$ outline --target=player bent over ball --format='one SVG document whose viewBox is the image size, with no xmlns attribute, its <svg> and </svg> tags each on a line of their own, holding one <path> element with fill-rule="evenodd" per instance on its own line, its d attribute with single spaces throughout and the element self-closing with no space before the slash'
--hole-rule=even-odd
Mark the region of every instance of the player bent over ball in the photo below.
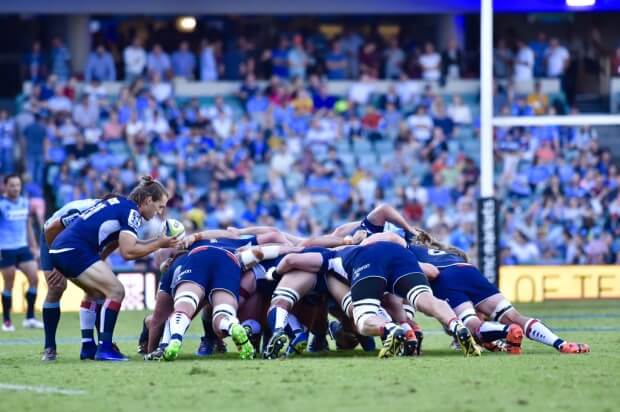
<svg viewBox="0 0 620 412">
<path fill-rule="evenodd" d="M 143 177 L 141 182 L 126 198 L 121 196 L 102 201 L 82 213 L 79 218 L 57 236 L 50 248 L 51 259 L 55 268 L 71 281 L 86 292 L 86 298 L 105 297 L 99 327 L 99 346 L 91 343 L 82 347 L 81 358 L 87 358 L 103 361 L 124 361 L 128 359 L 115 348 L 112 342 L 113 333 L 124 295 L 124 287 L 104 260 L 109 253 L 118 247 L 123 258 L 127 260 L 139 259 L 163 247 L 176 247 L 182 244 L 180 240 L 164 236 L 144 241 L 137 239 L 137 231 L 143 219 L 149 220 L 157 214 L 163 214 L 169 196 L 162 184 L 150 177 Z M 88 317 L 88 324 L 81 324 L 81 330 L 92 332 L 96 321 L 95 302 L 91 302 L 90 311 L 92 315 Z"/>
<path fill-rule="evenodd" d="M 199 246 L 191 251 L 181 266 L 174 288 L 174 312 L 169 319 L 171 339 L 164 352 L 164 359 L 168 361 L 175 360 L 180 354 L 183 338 L 192 318 L 207 300 L 213 306 L 212 325 L 217 334 L 224 336 L 231 336 L 239 351 L 241 359 L 252 359 L 254 355 L 254 348 L 249 341 L 246 330 L 240 325 L 237 316 L 237 312 L 241 275 L 241 266 L 234 254 L 226 250 L 210 246 Z"/>
</svg>

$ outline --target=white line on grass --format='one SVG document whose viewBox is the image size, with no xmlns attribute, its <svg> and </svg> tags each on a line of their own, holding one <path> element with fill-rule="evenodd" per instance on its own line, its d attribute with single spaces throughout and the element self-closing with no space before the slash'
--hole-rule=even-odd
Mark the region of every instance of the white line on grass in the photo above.
<svg viewBox="0 0 620 412">
<path fill-rule="evenodd" d="M 84 395 L 87 393 L 82 390 L 66 389 L 53 387 L 43 386 L 39 385 L 39 386 L 24 385 L 12 384 L 0 383 L 0 390 L 5 390 L 21 392 L 31 392 L 43 394 L 59 394 L 63 395 L 74 396 Z"/>
</svg>

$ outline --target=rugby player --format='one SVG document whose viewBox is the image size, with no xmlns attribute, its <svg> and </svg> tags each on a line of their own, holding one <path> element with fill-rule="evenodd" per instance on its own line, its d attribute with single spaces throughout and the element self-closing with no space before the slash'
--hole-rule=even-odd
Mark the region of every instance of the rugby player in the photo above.
<svg viewBox="0 0 620 412">
<path fill-rule="evenodd" d="M 67 279 L 54 269 L 49 252 L 49 244 L 52 243 L 56 236 L 84 211 L 95 205 L 100 199 L 84 199 L 70 202 L 54 213 L 45 223 L 39 239 L 40 253 L 40 265 L 45 277 L 47 283 L 48 289 L 43 306 L 42 316 L 44 327 L 45 342 L 42 360 L 47 361 L 53 361 L 57 359 L 56 342 L 56 332 L 61 315 L 60 306 L 60 300 L 67 286 Z M 82 315 L 83 309 L 81 308 L 80 315 Z"/>
<path fill-rule="evenodd" d="M 519 313 L 514 307 L 501 293 L 498 288 L 487 280 L 478 269 L 461 256 L 450 251 L 431 249 L 417 245 L 408 245 L 410 249 L 419 261 L 429 263 L 438 268 L 437 276 L 429 275 L 431 287 L 436 297 L 446 301 L 454 310 L 461 320 L 482 344 L 493 350 L 493 342 L 500 339 L 506 339 L 506 351 L 515 354 L 521 354 L 521 342 L 523 334 L 530 339 L 552 347 L 562 353 L 586 353 L 591 350 L 587 344 L 568 342 L 559 337 L 538 319 L 528 317 Z M 479 319 L 476 312 L 486 315 L 492 322 L 484 322 Z"/>
<path fill-rule="evenodd" d="M 192 318 L 202 306 L 208 302 L 213 307 L 212 321 L 214 330 L 221 336 L 231 336 L 239 351 L 241 359 L 252 359 L 254 355 L 254 348 L 249 341 L 246 330 L 240 325 L 237 314 L 241 276 L 241 265 L 235 255 L 229 251 L 215 246 L 198 246 L 189 252 L 184 262 L 180 265 L 177 279 L 173 281 L 174 313 L 169 317 L 170 341 L 164 351 L 164 359 L 170 361 L 176 359 L 180 352 L 184 335 L 190 324 Z"/>
<path fill-rule="evenodd" d="M 124 287 L 104 260 L 109 253 L 118 247 L 122 257 L 127 260 L 134 260 L 145 256 L 161 248 L 176 247 L 181 246 L 181 240 L 165 236 L 147 240 L 139 240 L 137 232 L 143 219 L 149 220 L 157 214 L 163 214 L 169 196 L 163 185 L 149 176 L 144 176 L 127 198 L 119 196 L 99 202 L 84 212 L 67 228 L 56 237 L 50 247 L 51 260 L 54 266 L 60 273 L 86 292 L 85 301 L 91 301 L 92 322 L 88 325 L 81 325 L 92 335 L 96 317 L 96 304 L 94 299 L 100 296 L 105 297 L 99 328 L 99 346 L 90 341 L 82 345 L 81 358 L 90 358 L 102 361 L 123 361 L 128 359 L 112 344 L 113 332 L 124 295 Z"/>
<path fill-rule="evenodd" d="M 35 318 L 34 314 L 38 283 L 37 264 L 35 259 L 38 249 L 33 231 L 28 199 L 21 195 L 22 187 L 21 179 L 18 175 L 12 174 L 4 177 L 5 195 L 0 198 L 0 269 L 2 273 L 4 284 L 2 295 L 2 301 L 3 319 L 2 330 L 6 332 L 14 332 L 15 328 L 11 320 L 12 298 L 12 293 L 15 277 L 16 268 L 23 272 L 28 280 L 29 287 L 25 296 L 27 304 L 27 312 L 22 324 L 23 328 L 34 328 L 39 329 L 43 328 L 43 323 Z"/>
</svg>

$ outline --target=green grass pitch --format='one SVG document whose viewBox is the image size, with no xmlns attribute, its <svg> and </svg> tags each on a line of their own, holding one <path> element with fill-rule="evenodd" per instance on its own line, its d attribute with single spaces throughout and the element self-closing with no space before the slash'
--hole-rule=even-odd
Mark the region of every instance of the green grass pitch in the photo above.
<svg viewBox="0 0 620 412">
<path fill-rule="evenodd" d="M 560 355 L 550 348 L 525 340 L 523 356 L 510 356 L 485 352 L 481 358 L 466 358 L 448 348 L 450 341 L 441 331 L 437 323 L 427 318 L 420 319 L 426 333 L 422 358 L 400 358 L 381 360 L 358 351 L 340 353 L 333 351 L 326 355 L 309 355 L 281 361 L 240 361 L 234 352 L 201 360 L 193 356 L 200 330 L 198 321 L 192 325 L 180 359 L 172 363 L 146 363 L 135 353 L 136 339 L 144 312 L 121 312 L 116 334 L 120 348 L 132 357 L 129 363 L 116 364 L 79 361 L 79 326 L 77 313 L 63 314 L 59 332 L 59 361 L 50 364 L 40 362 L 43 332 L 20 329 L 21 317 L 14 318 L 18 331 L 11 334 L 0 332 L 0 411 L 78 411 L 82 412 L 149 411 L 406 411 L 597 411 L 612 412 L 620 409 L 620 301 L 554 302 L 542 304 L 516 305 L 522 312 L 539 317 L 565 338 L 591 344 L 592 353 L 585 355 Z M 61 394 L 45 391 L 70 390 Z"/>
</svg>

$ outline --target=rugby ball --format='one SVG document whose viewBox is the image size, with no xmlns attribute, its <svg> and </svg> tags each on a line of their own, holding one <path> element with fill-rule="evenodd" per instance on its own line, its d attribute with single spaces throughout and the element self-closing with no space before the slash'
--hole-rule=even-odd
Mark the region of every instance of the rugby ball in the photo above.
<svg viewBox="0 0 620 412">
<path fill-rule="evenodd" d="M 165 236 L 177 238 L 182 239 L 185 235 L 185 229 L 183 224 L 179 221 L 175 219 L 168 219 L 164 222 L 163 231 L 162 231 Z"/>
</svg>

